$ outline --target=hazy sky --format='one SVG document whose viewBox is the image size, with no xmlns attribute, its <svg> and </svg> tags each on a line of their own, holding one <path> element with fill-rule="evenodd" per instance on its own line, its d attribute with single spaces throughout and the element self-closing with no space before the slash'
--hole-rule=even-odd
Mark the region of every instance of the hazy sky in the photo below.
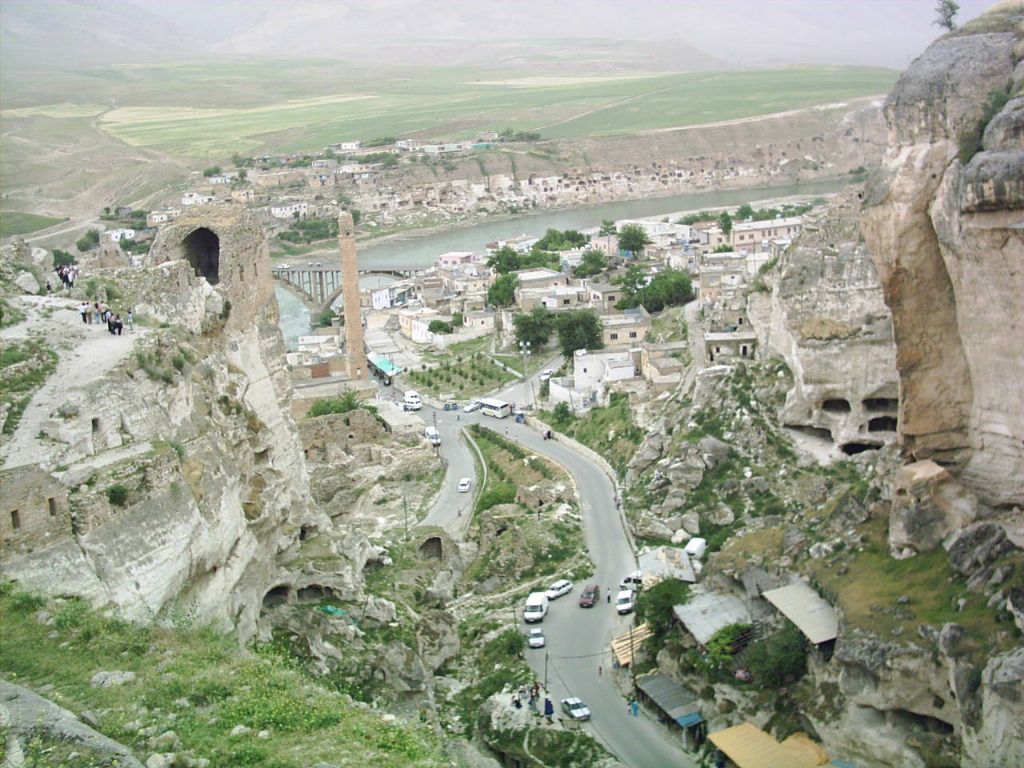
<svg viewBox="0 0 1024 768">
<path fill-rule="evenodd" d="M 1 0 L 0 5 L 0 36 L 7 65 L 23 60 L 71 65 L 75 62 L 165 60 L 195 55 L 294 56 L 352 57 L 374 43 L 464 41 L 606 38 L 634 40 L 679 41 L 734 66 L 792 63 L 852 63 L 904 67 L 942 31 L 933 24 L 935 0 Z M 991 0 L 960 0 L 960 22 L 975 17 L 992 4 Z M 390 51 L 384 59 L 400 62 Z"/>
</svg>

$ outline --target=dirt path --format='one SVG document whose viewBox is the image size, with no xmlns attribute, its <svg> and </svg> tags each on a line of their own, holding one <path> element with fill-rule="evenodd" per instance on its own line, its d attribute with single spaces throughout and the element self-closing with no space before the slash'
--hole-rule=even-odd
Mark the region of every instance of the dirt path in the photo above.
<svg viewBox="0 0 1024 768">
<path fill-rule="evenodd" d="M 25 339 L 37 334 L 49 340 L 59 355 L 56 370 L 31 399 L 16 430 L 0 449 L 0 460 L 3 468 L 43 463 L 49 457 L 49 447 L 38 436 L 51 415 L 67 398 L 69 392 L 86 386 L 100 378 L 126 358 L 131 352 L 135 343 L 146 335 L 147 330 L 137 327 L 133 333 L 126 328 L 122 336 L 110 335 L 105 324 L 82 324 L 77 301 L 53 296 L 22 296 L 17 301 L 18 307 L 26 313 L 26 321 L 2 330 L 0 337 L 4 340 Z"/>
</svg>

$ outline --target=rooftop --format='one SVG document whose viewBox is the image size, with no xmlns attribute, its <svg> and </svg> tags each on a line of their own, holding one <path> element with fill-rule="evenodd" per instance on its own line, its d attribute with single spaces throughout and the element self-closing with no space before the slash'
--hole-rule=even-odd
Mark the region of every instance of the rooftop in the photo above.
<svg viewBox="0 0 1024 768">
<path fill-rule="evenodd" d="M 554 278 L 564 278 L 564 273 L 544 268 L 537 268 L 520 271 L 516 273 L 521 283 L 532 281 L 537 281 Z"/>
<path fill-rule="evenodd" d="M 709 734 L 708 739 L 735 763 L 738 768 L 814 768 L 828 764 L 828 759 L 824 749 L 802 733 L 795 733 L 780 743 L 771 736 L 749 722 Z"/>
<path fill-rule="evenodd" d="M 796 625 L 801 632 L 814 644 L 822 643 L 836 638 L 838 634 L 838 620 L 834 608 L 822 598 L 813 588 L 802 582 L 792 584 L 765 592 L 762 596 Z"/>
<path fill-rule="evenodd" d="M 748 624 L 753 620 L 746 605 L 741 599 L 733 595 L 716 592 L 706 592 L 694 596 L 685 604 L 673 606 L 673 613 L 699 643 L 706 645 L 716 632 L 727 626 L 740 623 Z"/>
<path fill-rule="evenodd" d="M 752 221 L 733 222 L 733 232 L 742 231 L 748 231 L 772 228 L 774 227 L 797 226 L 801 224 L 802 220 L 800 217 L 789 217 L 785 218 L 781 218 Z"/>
</svg>

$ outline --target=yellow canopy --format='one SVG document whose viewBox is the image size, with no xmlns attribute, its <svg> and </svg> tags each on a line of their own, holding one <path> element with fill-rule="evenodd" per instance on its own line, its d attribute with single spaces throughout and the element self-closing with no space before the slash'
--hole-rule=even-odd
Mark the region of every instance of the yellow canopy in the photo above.
<svg viewBox="0 0 1024 768">
<path fill-rule="evenodd" d="M 794 734 L 781 743 L 751 723 L 743 723 L 736 726 L 712 733 L 708 737 L 713 744 L 724 753 L 740 768 L 814 768 L 828 764 L 828 757 L 824 749 L 802 733 Z"/>
</svg>

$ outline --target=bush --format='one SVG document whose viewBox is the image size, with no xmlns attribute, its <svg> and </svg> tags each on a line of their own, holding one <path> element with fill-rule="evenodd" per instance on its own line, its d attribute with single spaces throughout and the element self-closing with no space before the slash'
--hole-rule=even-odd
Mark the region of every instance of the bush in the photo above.
<svg viewBox="0 0 1024 768">
<path fill-rule="evenodd" d="M 351 391 L 345 391 L 341 397 L 322 400 L 315 402 L 308 412 L 306 416 L 314 417 L 332 414 L 342 414 L 361 408 L 362 404 L 355 392 Z"/>
<path fill-rule="evenodd" d="M 660 646 L 662 640 L 668 633 L 671 628 L 673 620 L 673 606 L 687 603 L 689 595 L 689 586 L 685 583 L 676 579 L 665 579 L 649 589 L 642 592 L 637 597 L 635 610 L 639 619 L 648 623 L 654 634 L 655 641 Z"/>
<path fill-rule="evenodd" d="M 107 489 L 106 493 L 108 500 L 112 505 L 120 507 L 126 507 L 128 500 L 128 489 L 124 486 L 120 484 L 114 484 Z"/>
<path fill-rule="evenodd" d="M 754 684 L 763 689 L 776 689 L 800 680 L 806 671 L 807 640 L 791 622 L 786 622 L 784 629 L 774 635 L 752 643 L 745 655 L 746 666 L 752 674 Z"/>
<path fill-rule="evenodd" d="M 54 249 L 52 254 L 53 258 L 54 266 L 57 267 L 65 265 L 75 264 L 76 262 L 74 255 L 66 251 L 59 249 Z"/>
<path fill-rule="evenodd" d="M 568 403 L 560 402 L 553 408 L 551 420 L 556 427 L 562 427 L 568 424 L 573 420 L 574 416 L 573 412 Z"/>
<path fill-rule="evenodd" d="M 962 165 L 967 165 L 974 156 L 982 150 L 982 141 L 984 132 L 988 124 L 1002 109 L 1010 98 L 1010 88 L 1008 86 L 1002 89 L 996 89 L 990 92 L 981 116 L 973 129 L 967 131 L 961 136 L 959 144 L 959 158 Z"/>
<path fill-rule="evenodd" d="M 477 502 L 476 509 L 477 512 L 482 512 L 500 504 L 514 503 L 516 495 L 516 486 L 510 483 L 500 482 L 489 486 L 485 492 L 481 494 Z"/>
</svg>

